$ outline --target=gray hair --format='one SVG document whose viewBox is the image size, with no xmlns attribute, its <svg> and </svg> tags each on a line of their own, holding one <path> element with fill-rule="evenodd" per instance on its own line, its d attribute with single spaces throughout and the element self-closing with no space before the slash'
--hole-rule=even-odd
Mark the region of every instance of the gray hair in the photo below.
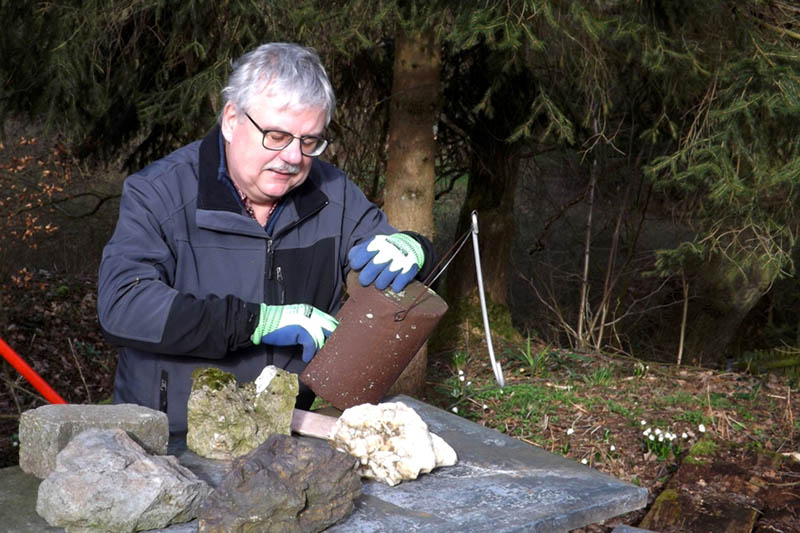
<svg viewBox="0 0 800 533">
<path fill-rule="evenodd" d="M 223 109 L 229 100 L 241 111 L 247 111 L 254 102 L 254 97 L 269 87 L 272 98 L 283 100 L 283 106 L 296 109 L 317 108 L 326 110 L 326 127 L 329 123 L 335 107 L 335 96 L 326 72 L 315 50 L 291 43 L 266 43 L 245 54 L 233 63 L 233 70 L 228 80 L 228 84 L 222 91 Z"/>
</svg>

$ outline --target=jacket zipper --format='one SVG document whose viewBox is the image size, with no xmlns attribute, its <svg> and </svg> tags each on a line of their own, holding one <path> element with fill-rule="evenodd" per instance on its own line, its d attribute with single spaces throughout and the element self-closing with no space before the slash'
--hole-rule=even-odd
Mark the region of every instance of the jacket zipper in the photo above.
<svg viewBox="0 0 800 533">
<path fill-rule="evenodd" d="M 274 256 L 273 241 L 293 228 L 316 214 L 330 203 L 326 200 L 316 208 L 308 213 L 303 217 L 282 229 L 279 234 L 275 234 L 267 240 L 267 262 L 265 288 L 265 294 L 266 296 L 267 281 L 273 280 L 273 266 L 275 269 L 275 274 L 279 287 L 279 304 L 285 305 L 285 286 L 281 266 L 274 266 Z"/>
<path fill-rule="evenodd" d="M 273 239 L 268 239 L 267 244 L 267 251 L 266 249 L 267 257 L 267 265 L 266 272 L 267 280 L 271 280 L 272 278 L 273 260 L 274 256 L 274 252 L 272 248 L 273 243 Z"/>
<path fill-rule="evenodd" d="M 168 375 L 167 371 L 162 369 L 160 378 L 159 389 L 159 410 L 166 413 L 168 408 Z"/>
<path fill-rule="evenodd" d="M 276 266 L 276 277 L 279 287 L 279 303 L 284 306 L 285 303 L 285 291 L 284 280 L 281 266 Z"/>
</svg>

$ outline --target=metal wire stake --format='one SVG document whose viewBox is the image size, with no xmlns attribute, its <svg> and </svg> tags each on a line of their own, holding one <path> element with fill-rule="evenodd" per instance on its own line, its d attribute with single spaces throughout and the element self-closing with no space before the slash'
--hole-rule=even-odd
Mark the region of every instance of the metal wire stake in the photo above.
<svg viewBox="0 0 800 533">
<path fill-rule="evenodd" d="M 502 388 L 505 384 L 501 366 L 496 360 L 493 348 L 489 321 L 484 290 L 481 263 L 478 242 L 478 224 L 477 211 L 473 211 L 471 215 L 472 221 L 472 237 L 477 278 L 482 313 L 487 344 L 493 371 L 498 385 Z"/>
</svg>

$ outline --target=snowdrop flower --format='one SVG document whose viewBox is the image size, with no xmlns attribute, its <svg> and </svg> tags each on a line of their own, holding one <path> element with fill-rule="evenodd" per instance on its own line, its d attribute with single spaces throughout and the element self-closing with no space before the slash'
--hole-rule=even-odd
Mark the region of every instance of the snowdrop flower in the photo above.
<svg viewBox="0 0 800 533">
<path fill-rule="evenodd" d="M 487 404 L 483 404 L 482 406 L 483 410 L 487 410 L 488 409 L 488 405 Z"/>
<path fill-rule="evenodd" d="M 465 379 L 466 378 L 462 375 L 461 376 L 460 374 L 459 379 L 462 383 Z"/>
<path fill-rule="evenodd" d="M 649 440 L 654 441 L 655 439 L 654 435 L 650 434 L 649 436 Z"/>
<path fill-rule="evenodd" d="M 610 451 L 612 452 L 616 450 L 616 447 L 613 445 L 610 446 Z"/>
<path fill-rule="evenodd" d="M 571 426 L 567 431 L 567 435 L 572 435 L 574 432 L 574 430 Z"/>
<path fill-rule="evenodd" d="M 688 438 L 688 434 L 684 431 L 681 436 L 683 439 L 687 439 Z"/>
<path fill-rule="evenodd" d="M 706 431 L 706 427 L 702 423 L 698 426 L 698 430 L 702 433 L 705 433 Z"/>
<path fill-rule="evenodd" d="M 471 381 L 467 381 L 466 384 L 467 386 L 471 386 L 472 382 Z"/>
<path fill-rule="evenodd" d="M 660 429 L 658 428 L 655 429 L 655 434 L 658 435 L 660 435 L 662 433 Z"/>
<path fill-rule="evenodd" d="M 458 412 L 458 408 L 454 406 L 451 410 L 453 413 L 457 414 Z"/>
<path fill-rule="evenodd" d="M 664 441 L 664 437 L 661 435 L 659 435 L 658 440 L 658 442 L 662 442 Z"/>
<path fill-rule="evenodd" d="M 461 369 L 458 370 L 458 375 L 461 376 L 463 376 L 464 375 L 464 371 Z"/>
<path fill-rule="evenodd" d="M 643 435 L 647 436 L 650 435 L 651 431 L 651 428 L 647 428 L 643 433 Z"/>
<path fill-rule="evenodd" d="M 581 461 L 581 463 L 585 465 L 588 464 L 588 460 L 585 458 L 584 457 Z"/>
<path fill-rule="evenodd" d="M 646 420 L 642 419 L 644 420 L 641 420 L 640 425 L 644 426 L 647 423 Z"/>
</svg>

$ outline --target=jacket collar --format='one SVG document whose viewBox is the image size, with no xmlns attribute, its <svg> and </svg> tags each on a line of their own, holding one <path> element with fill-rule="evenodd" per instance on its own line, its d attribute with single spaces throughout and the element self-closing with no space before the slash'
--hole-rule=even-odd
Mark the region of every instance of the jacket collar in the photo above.
<svg viewBox="0 0 800 533">
<path fill-rule="evenodd" d="M 263 234 L 264 230 L 246 214 L 240 201 L 235 195 L 235 190 L 220 178 L 219 168 L 221 159 L 220 146 L 220 127 L 217 123 L 201 142 L 199 150 L 199 177 L 197 202 L 198 226 L 204 227 L 216 226 L 209 216 L 201 216 L 202 211 L 225 212 L 240 216 L 248 226 L 254 226 Z M 283 201 L 286 205 L 282 210 L 275 229 L 276 234 L 286 227 L 293 225 L 325 206 L 329 200 L 320 188 L 322 167 L 320 161 L 314 160 L 308 177 L 303 183 L 285 196 Z M 233 220 L 229 220 L 224 226 L 230 230 Z M 212 229 L 224 229 L 218 227 Z"/>
</svg>

